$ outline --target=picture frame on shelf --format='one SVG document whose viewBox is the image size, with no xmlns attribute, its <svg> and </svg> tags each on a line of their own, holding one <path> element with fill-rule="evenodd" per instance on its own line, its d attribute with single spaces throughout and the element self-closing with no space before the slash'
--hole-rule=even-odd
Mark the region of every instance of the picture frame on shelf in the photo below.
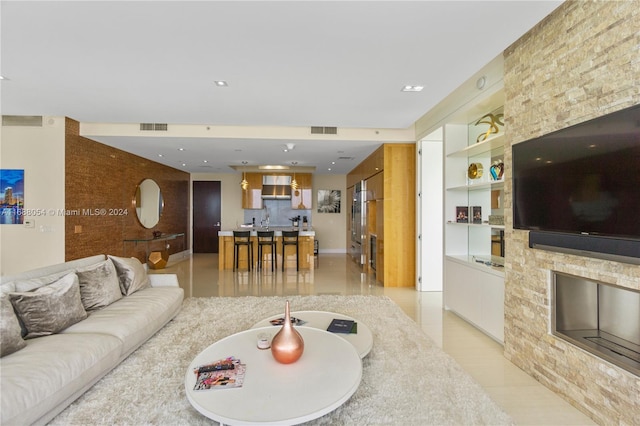
<svg viewBox="0 0 640 426">
<path fill-rule="evenodd" d="M 473 206 L 472 209 L 472 223 L 475 224 L 482 224 L 482 207 L 480 206 Z"/>
<path fill-rule="evenodd" d="M 467 206 L 457 206 L 456 209 L 456 222 L 459 223 L 467 223 L 469 222 L 468 217 L 469 211 L 469 207 Z"/>
</svg>

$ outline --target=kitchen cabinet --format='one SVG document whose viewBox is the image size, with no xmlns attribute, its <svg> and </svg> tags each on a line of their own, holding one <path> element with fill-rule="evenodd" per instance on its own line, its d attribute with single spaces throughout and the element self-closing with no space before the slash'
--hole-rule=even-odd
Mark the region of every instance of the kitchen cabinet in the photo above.
<svg viewBox="0 0 640 426">
<path fill-rule="evenodd" d="M 367 200 L 375 200 L 384 198 L 384 172 L 377 172 L 366 180 L 367 196 Z"/>
<path fill-rule="evenodd" d="M 242 190 L 242 209 L 263 209 L 262 192 L 262 173 L 245 173 L 244 176 L 248 183 L 248 187 L 246 190 Z"/>
<path fill-rule="evenodd" d="M 372 260 L 374 260 L 376 279 L 389 287 L 412 287 L 416 285 L 415 272 L 415 252 L 416 242 L 415 219 L 415 165 L 416 157 L 415 144 L 400 143 L 396 144 L 384 144 L 351 171 L 347 176 L 347 193 L 352 194 L 357 184 L 364 181 L 364 199 L 366 207 L 364 214 L 366 221 L 363 225 L 364 232 L 360 247 L 364 256 L 364 270 L 373 273 Z M 350 211 L 348 224 L 347 247 L 352 247 L 352 220 Z M 385 256 L 386 250 L 392 254 Z M 374 240 L 375 246 L 371 247 Z"/>
<path fill-rule="evenodd" d="M 245 173 L 245 178 L 248 183 L 248 188 L 242 191 L 242 209 L 262 209 L 264 205 L 262 197 L 262 193 L 263 177 L 266 173 Z M 301 210 L 310 210 L 312 207 L 312 173 L 296 173 L 295 178 L 298 184 L 298 190 L 292 191 L 291 204 L 292 209 Z M 278 175 L 287 175 L 293 177 L 294 173 L 278 173 Z"/>
</svg>

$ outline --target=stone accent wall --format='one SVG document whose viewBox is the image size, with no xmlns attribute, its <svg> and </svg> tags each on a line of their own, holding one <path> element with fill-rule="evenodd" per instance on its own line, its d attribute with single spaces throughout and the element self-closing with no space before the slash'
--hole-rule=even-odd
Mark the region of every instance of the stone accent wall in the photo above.
<svg viewBox="0 0 640 426">
<path fill-rule="evenodd" d="M 189 195 L 190 174 L 137 156 L 80 136 L 78 122 L 67 118 L 65 142 L 65 209 L 69 211 L 88 209 L 106 209 L 107 214 L 89 215 L 65 215 L 65 257 L 66 261 L 96 254 L 110 254 L 118 256 L 136 257 L 145 262 L 145 245 L 129 243 L 123 246 L 123 238 L 152 238 L 152 232 L 157 230 L 166 233 L 185 233 L 185 247 L 179 239 L 153 245 L 152 250 L 162 249 L 166 243 L 170 244 L 169 254 L 188 249 Z M 152 229 L 146 229 L 138 221 L 133 203 L 137 184 L 150 177 L 159 185 L 165 204 L 159 223 Z M 76 226 L 83 228 L 76 234 Z M 108 214 L 112 210 L 119 210 L 114 214 Z M 118 214 L 124 210 L 128 214 Z"/>
<path fill-rule="evenodd" d="M 640 103 L 640 1 L 603 2 L 568 1 L 505 51 L 505 116 L 506 120 L 505 175 L 506 262 L 505 273 L 505 356 L 542 383 L 565 398 L 600 424 L 640 424 L 640 378 L 576 347 L 550 334 L 551 271 L 558 271 L 628 288 L 640 289 L 640 266 L 532 249 L 528 249 L 528 232 L 512 230 L 511 145 Z"/>
</svg>

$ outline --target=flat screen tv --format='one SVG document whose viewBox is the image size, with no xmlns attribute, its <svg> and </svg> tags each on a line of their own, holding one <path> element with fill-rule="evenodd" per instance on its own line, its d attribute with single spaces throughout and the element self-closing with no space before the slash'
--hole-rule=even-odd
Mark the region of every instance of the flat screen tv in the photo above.
<svg viewBox="0 0 640 426">
<path fill-rule="evenodd" d="M 640 104 L 606 115 L 534 139 L 512 145 L 513 205 L 513 225 L 515 229 L 530 230 L 530 247 L 547 248 L 573 252 L 640 264 Z"/>
</svg>

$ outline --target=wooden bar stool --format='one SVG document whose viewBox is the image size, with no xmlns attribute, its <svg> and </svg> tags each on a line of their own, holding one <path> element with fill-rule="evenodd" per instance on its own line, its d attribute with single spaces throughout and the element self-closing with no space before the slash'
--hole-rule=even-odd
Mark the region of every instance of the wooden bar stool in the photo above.
<svg viewBox="0 0 640 426">
<path fill-rule="evenodd" d="M 276 242 L 274 236 L 274 231 L 257 231 L 258 251 L 258 269 L 262 269 L 263 258 L 263 254 L 262 250 L 264 246 L 271 246 L 271 268 L 274 272 L 276 261 Z"/>
<path fill-rule="evenodd" d="M 233 231 L 234 243 L 234 270 L 238 269 L 239 263 L 239 251 L 242 246 L 246 246 L 248 250 L 247 257 L 248 265 L 248 269 L 251 270 L 253 266 L 253 243 L 251 240 L 250 231 Z"/>
<path fill-rule="evenodd" d="M 287 231 L 283 230 L 282 233 L 282 270 L 284 271 L 285 262 L 286 256 L 285 252 L 286 246 L 291 245 L 295 245 L 296 249 L 296 270 L 299 270 L 299 245 L 298 241 L 299 235 L 299 231 L 295 230 L 296 231 Z"/>
</svg>

